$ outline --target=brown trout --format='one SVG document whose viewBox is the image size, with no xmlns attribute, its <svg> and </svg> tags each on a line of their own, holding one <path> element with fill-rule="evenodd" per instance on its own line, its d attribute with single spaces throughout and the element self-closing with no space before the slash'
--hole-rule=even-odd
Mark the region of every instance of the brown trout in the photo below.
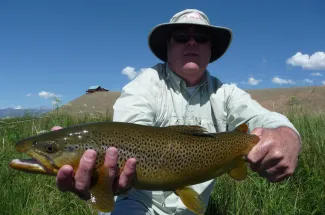
<svg viewBox="0 0 325 215">
<path fill-rule="evenodd" d="M 204 204 L 199 194 L 189 186 L 204 182 L 226 173 L 236 180 L 244 180 L 247 175 L 247 168 L 244 158 L 259 140 L 258 136 L 247 133 L 248 128 L 245 123 L 233 131 L 208 134 L 205 129 L 199 126 L 191 126 L 177 125 L 165 127 L 155 127 L 119 122 L 98 122 L 79 125 L 45 133 L 18 141 L 16 145 L 16 150 L 30 155 L 33 159 L 15 159 L 10 162 L 10 167 L 23 171 L 39 174 L 56 175 L 60 167 L 67 164 L 72 166 L 76 172 L 80 158 L 87 149 L 97 150 L 96 164 L 92 180 L 93 182 L 90 191 L 92 197 L 91 202 L 96 209 L 103 212 L 110 212 L 114 210 L 114 195 L 109 187 L 102 181 L 107 180 L 104 176 L 103 165 L 106 149 L 114 145 L 118 150 L 118 174 L 120 174 L 127 159 L 132 157 L 137 160 L 135 177 L 132 184 L 133 188 L 144 190 L 161 191 L 173 191 L 179 196 L 186 207 L 197 214 L 204 214 Z"/>
</svg>

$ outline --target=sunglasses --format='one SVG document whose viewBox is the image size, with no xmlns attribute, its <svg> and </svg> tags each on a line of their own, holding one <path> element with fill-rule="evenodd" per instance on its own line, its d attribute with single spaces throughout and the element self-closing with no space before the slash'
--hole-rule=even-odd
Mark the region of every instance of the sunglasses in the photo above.
<svg viewBox="0 0 325 215">
<path fill-rule="evenodd" d="M 185 43 L 189 41 L 192 36 L 196 42 L 199 43 L 206 43 L 210 41 L 210 37 L 204 34 L 188 34 L 181 33 L 177 34 L 173 34 L 172 36 L 175 42 L 180 43 Z"/>
</svg>

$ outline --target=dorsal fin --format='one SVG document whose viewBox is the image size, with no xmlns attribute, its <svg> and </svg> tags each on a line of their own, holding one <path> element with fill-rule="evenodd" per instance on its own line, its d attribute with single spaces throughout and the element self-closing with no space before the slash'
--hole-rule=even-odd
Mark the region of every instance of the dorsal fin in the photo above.
<svg viewBox="0 0 325 215">
<path fill-rule="evenodd" d="M 248 131 L 248 125 L 245 123 L 242 124 L 235 128 L 237 129 L 234 130 L 241 132 L 247 133 Z"/>
<path fill-rule="evenodd" d="M 197 125 L 172 125 L 167 127 L 167 128 L 173 130 L 173 131 L 185 134 L 193 135 L 198 136 L 214 136 L 210 134 L 209 134 L 205 128 Z"/>
</svg>

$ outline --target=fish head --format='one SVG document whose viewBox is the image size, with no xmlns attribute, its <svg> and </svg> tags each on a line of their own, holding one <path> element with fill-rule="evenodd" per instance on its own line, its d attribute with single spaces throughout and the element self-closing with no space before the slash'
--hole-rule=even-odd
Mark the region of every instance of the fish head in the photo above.
<svg viewBox="0 0 325 215">
<path fill-rule="evenodd" d="M 82 155 L 78 142 L 75 141 L 76 138 L 70 136 L 64 131 L 57 130 L 21 140 L 17 142 L 15 147 L 17 151 L 24 153 L 32 157 L 32 159 L 15 159 L 9 164 L 12 168 L 24 171 L 33 173 L 50 174 L 55 175 L 58 171 L 63 165 L 68 165 L 72 166 L 75 171 L 79 165 L 79 161 Z"/>
</svg>

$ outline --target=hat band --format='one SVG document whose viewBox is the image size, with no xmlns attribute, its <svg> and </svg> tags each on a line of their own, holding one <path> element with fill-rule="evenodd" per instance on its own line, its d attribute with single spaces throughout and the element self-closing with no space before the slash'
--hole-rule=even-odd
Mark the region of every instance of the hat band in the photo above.
<svg viewBox="0 0 325 215">
<path fill-rule="evenodd" d="M 181 18 L 177 20 L 176 19 L 174 23 L 187 24 L 198 24 L 205 25 L 209 25 L 205 20 L 192 18 L 183 17 Z"/>
</svg>

